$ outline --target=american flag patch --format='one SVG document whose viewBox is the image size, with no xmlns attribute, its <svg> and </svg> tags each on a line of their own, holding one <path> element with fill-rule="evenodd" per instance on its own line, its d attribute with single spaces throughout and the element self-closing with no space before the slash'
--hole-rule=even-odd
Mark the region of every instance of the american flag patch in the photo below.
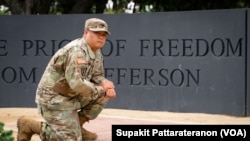
<svg viewBox="0 0 250 141">
<path fill-rule="evenodd" d="M 77 64 L 86 64 L 86 60 L 85 62 L 84 58 L 80 57 L 78 58 L 77 59 Z"/>
</svg>

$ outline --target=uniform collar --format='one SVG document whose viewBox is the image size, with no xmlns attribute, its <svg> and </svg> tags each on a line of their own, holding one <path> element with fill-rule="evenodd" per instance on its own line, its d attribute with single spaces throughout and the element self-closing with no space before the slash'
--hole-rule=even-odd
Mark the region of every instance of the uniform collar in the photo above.
<svg viewBox="0 0 250 141">
<path fill-rule="evenodd" d="M 84 38 L 82 38 L 82 40 L 83 46 L 81 47 L 85 46 L 87 48 L 85 50 L 88 52 L 91 59 L 95 59 L 95 55 L 96 57 L 95 52 L 93 52 L 90 46 L 89 46 Z"/>
</svg>

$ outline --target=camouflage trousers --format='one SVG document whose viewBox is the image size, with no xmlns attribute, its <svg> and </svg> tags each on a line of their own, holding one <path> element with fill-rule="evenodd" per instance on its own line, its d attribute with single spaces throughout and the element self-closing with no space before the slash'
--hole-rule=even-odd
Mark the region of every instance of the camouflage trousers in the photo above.
<svg viewBox="0 0 250 141">
<path fill-rule="evenodd" d="M 71 110 L 62 110 L 48 109 L 47 106 L 43 105 L 39 106 L 40 111 L 43 118 L 44 118 L 45 122 L 42 122 L 42 130 L 40 134 L 40 137 L 42 141 L 82 141 L 82 128 L 80 124 L 79 123 L 79 116 L 84 116 L 91 120 L 95 119 L 100 113 L 105 106 L 107 104 L 108 100 L 107 98 L 98 98 L 95 100 L 89 100 L 85 98 L 81 97 L 80 100 L 81 105 L 81 109 Z"/>
</svg>

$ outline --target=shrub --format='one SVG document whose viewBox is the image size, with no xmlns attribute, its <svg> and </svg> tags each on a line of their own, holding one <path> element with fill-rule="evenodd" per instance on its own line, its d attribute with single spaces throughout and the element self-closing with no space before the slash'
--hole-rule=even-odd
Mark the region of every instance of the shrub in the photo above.
<svg viewBox="0 0 250 141">
<path fill-rule="evenodd" d="M 0 141 L 14 141 L 14 137 L 11 135 L 13 135 L 13 131 L 11 130 L 4 130 L 4 123 L 2 122 L 0 122 Z"/>
</svg>

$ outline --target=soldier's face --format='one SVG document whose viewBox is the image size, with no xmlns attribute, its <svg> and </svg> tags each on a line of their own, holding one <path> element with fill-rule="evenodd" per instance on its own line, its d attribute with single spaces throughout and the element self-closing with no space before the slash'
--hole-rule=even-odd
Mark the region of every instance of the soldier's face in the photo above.
<svg viewBox="0 0 250 141">
<path fill-rule="evenodd" d="M 99 31 L 95 32 L 89 30 L 85 30 L 84 33 L 84 35 L 85 39 L 93 51 L 95 51 L 102 48 L 105 44 L 108 34 L 107 33 L 103 31 Z"/>
</svg>

